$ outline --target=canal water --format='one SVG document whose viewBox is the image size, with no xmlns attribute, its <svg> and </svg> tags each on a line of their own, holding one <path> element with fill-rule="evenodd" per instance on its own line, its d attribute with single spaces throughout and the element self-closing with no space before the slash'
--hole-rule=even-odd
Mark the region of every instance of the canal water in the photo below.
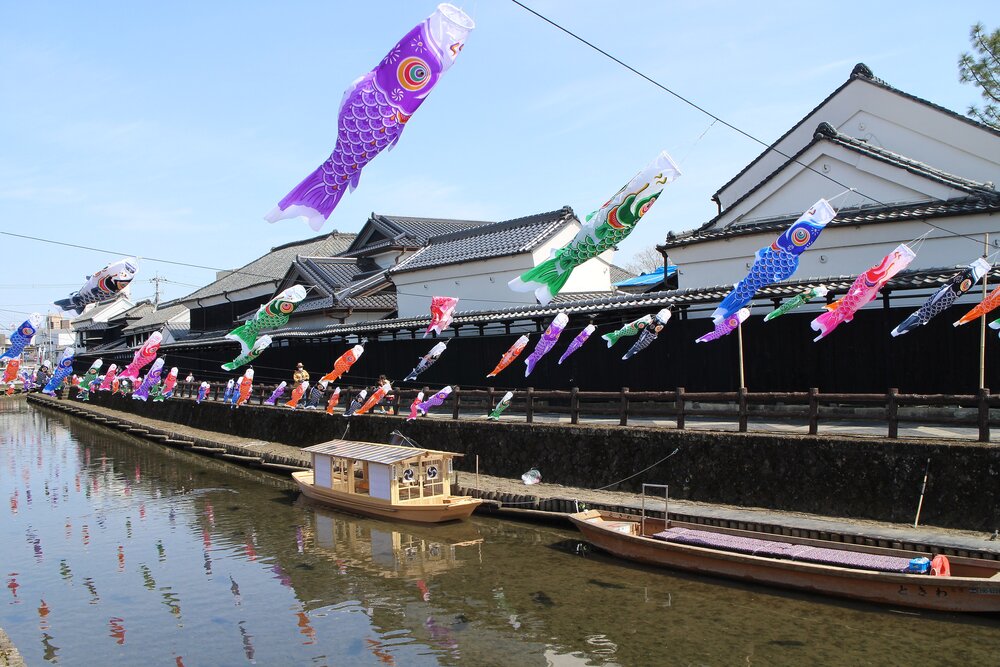
<svg viewBox="0 0 1000 667">
<path fill-rule="evenodd" d="M 154 445 L 13 400 L 0 400 L 0 622 L 29 665 L 399 665 L 607 665 L 996 664 L 1000 639 L 999 619 L 915 613 L 799 595 L 634 566 L 589 550 L 573 531 L 476 517 L 468 522 L 427 528 L 363 519 L 315 506 L 298 497 L 286 480 Z"/>
</svg>

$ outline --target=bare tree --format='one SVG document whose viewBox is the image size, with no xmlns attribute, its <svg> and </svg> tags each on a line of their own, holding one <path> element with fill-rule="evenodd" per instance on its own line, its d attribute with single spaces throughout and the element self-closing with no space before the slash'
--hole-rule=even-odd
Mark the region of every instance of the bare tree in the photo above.
<svg viewBox="0 0 1000 667">
<path fill-rule="evenodd" d="M 663 266 L 664 264 L 663 256 L 658 252 L 654 246 L 650 246 L 637 251 L 622 267 L 635 274 L 649 273 Z"/>
</svg>

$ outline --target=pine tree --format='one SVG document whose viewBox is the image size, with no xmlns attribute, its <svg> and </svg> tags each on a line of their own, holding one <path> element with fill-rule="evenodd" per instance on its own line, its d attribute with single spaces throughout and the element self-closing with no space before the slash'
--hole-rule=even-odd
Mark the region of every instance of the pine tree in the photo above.
<svg viewBox="0 0 1000 667">
<path fill-rule="evenodd" d="M 982 23 L 977 23 L 970 29 L 970 41 L 974 53 L 963 53 L 958 62 L 960 79 L 964 83 L 971 83 L 979 87 L 985 103 L 981 108 L 971 104 L 967 112 L 968 115 L 994 127 L 1000 127 L 1000 28 L 987 34 Z"/>
</svg>

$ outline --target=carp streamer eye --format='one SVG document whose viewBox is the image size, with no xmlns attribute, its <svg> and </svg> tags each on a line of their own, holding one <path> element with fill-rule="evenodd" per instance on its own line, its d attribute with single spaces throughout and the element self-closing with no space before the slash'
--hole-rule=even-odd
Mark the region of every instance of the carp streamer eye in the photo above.
<svg viewBox="0 0 1000 667">
<path fill-rule="evenodd" d="M 426 86 L 430 79 L 430 69 L 426 63 L 421 59 L 416 57 L 410 57 L 403 60 L 397 68 L 397 78 L 400 84 L 407 90 L 412 92 L 417 91 Z"/>
</svg>

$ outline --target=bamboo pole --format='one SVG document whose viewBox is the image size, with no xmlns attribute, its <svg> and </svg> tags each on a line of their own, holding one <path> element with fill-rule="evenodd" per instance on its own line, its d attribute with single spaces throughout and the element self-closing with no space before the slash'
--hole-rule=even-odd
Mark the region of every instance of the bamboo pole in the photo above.
<svg viewBox="0 0 1000 667">
<path fill-rule="evenodd" d="M 739 388 L 743 388 L 746 386 L 745 382 L 744 359 L 742 325 L 741 323 L 737 328 L 738 332 L 738 349 L 739 371 Z"/>
<path fill-rule="evenodd" d="M 985 389 L 985 352 L 986 330 L 986 317 L 985 314 L 981 316 L 980 337 L 980 353 L 979 376 L 979 389 Z M 989 232 L 984 234 L 984 245 L 983 258 L 987 258 L 989 251 Z M 983 282 L 983 298 L 985 299 L 987 295 L 987 291 L 989 272 L 987 272 Z"/>
</svg>

